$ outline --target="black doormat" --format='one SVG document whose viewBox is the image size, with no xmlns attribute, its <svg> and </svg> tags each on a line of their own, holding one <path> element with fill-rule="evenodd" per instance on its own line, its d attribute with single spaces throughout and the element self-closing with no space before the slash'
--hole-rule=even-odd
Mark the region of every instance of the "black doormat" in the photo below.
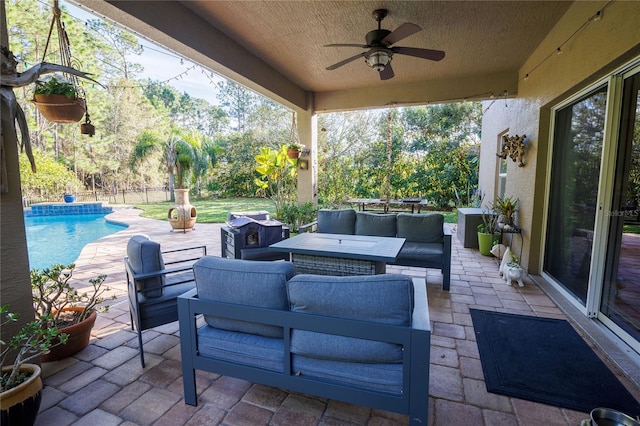
<svg viewBox="0 0 640 426">
<path fill-rule="evenodd" d="M 577 333 L 567 321 L 555 319 L 502 313 L 482 310 L 470 309 L 478 346 L 487 389 L 490 392 L 588 413 L 594 408 L 605 407 L 617 410 L 633 417 L 640 415 L 640 405 Z"/>
</svg>

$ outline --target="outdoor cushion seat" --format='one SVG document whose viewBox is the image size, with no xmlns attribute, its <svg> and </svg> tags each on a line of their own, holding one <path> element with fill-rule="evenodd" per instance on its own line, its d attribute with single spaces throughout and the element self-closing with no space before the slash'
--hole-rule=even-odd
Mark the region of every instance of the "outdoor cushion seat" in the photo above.
<svg viewBox="0 0 640 426">
<path fill-rule="evenodd" d="M 197 331 L 198 341 L 198 348 L 201 355 L 226 361 L 239 363 L 269 370 L 283 372 L 284 344 L 282 338 L 275 338 L 246 333 L 224 330 L 212 327 L 202 327 Z"/>
<path fill-rule="evenodd" d="M 409 259 L 417 261 L 423 260 L 432 263 L 434 263 L 443 257 L 443 248 L 442 244 L 436 243 L 427 243 L 405 242 L 398 256 L 399 260 L 405 259 Z"/>
<path fill-rule="evenodd" d="M 396 215 L 392 214 L 374 214 L 363 212 L 357 212 L 355 227 L 355 235 L 362 235 L 386 237 L 396 237 L 397 232 L 396 219 Z"/>
<path fill-rule="evenodd" d="M 293 264 L 289 262 L 267 262 L 258 269 L 253 261 L 206 256 L 196 262 L 193 267 L 199 299 L 240 304 L 258 307 L 283 310 L 288 310 L 285 284 L 294 274 Z M 269 337 L 282 338 L 283 332 L 282 328 L 253 322 L 219 318 L 211 315 L 205 315 L 205 320 L 210 326 L 226 330 L 248 333 Z"/>
<path fill-rule="evenodd" d="M 343 234 L 351 235 L 355 234 L 355 226 L 356 212 L 352 209 L 333 210 L 325 209 L 320 209 L 317 213 L 318 228 L 322 229 L 322 233 Z"/>
<path fill-rule="evenodd" d="M 177 306 L 177 297 L 195 287 L 191 265 L 194 261 L 206 254 L 206 246 L 200 246 L 162 252 L 159 244 L 142 235 L 133 235 L 127 243 L 127 255 L 124 260 L 127 281 L 129 308 L 132 328 L 137 331 L 141 365 L 145 368 L 142 331 L 161 325 L 176 321 L 178 317 Z M 163 254 L 168 254 L 171 260 L 165 261 Z"/>
<path fill-rule="evenodd" d="M 402 364 L 362 363 L 357 363 L 306 357 L 295 354 L 292 358 L 292 367 L 295 373 L 303 377 L 312 377 L 337 383 L 356 386 L 360 388 L 380 391 L 394 394 L 398 394 L 402 392 L 403 379 L 402 374 Z"/>
</svg>

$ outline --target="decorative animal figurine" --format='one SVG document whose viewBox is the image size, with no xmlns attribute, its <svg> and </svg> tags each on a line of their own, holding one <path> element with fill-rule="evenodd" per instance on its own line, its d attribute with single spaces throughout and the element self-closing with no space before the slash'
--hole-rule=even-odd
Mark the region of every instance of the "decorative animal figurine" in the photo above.
<svg viewBox="0 0 640 426">
<path fill-rule="evenodd" d="M 505 253 L 505 252 L 507 248 L 508 247 L 503 244 L 495 244 L 490 251 L 493 256 L 497 258 L 501 258 L 503 253 Z"/>
<path fill-rule="evenodd" d="M 504 276 L 504 274 L 505 268 L 508 263 L 512 261 L 512 257 L 510 248 L 506 246 L 506 248 L 503 253 L 504 253 L 499 269 L 499 274 L 500 276 Z M 495 245 L 494 248 L 496 247 Z"/>
<path fill-rule="evenodd" d="M 522 278 L 522 268 L 519 266 L 511 266 L 508 264 L 504 267 L 503 275 L 506 281 L 510 285 L 513 281 L 517 281 L 519 287 L 525 287 Z"/>
</svg>

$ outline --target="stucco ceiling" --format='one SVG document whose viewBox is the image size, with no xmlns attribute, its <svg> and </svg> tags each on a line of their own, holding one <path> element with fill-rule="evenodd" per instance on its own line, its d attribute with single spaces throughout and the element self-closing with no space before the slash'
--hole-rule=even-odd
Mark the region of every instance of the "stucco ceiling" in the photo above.
<svg viewBox="0 0 640 426">
<path fill-rule="evenodd" d="M 183 3 L 293 81 L 307 90 L 315 92 L 339 90 L 356 87 L 373 87 L 382 84 L 378 75 L 360 59 L 333 71 L 327 71 L 326 67 L 365 50 L 351 47 L 323 47 L 332 43 L 365 43 L 365 33 L 378 27 L 371 14 L 375 8 L 387 8 L 390 14 L 383 20 L 383 27 L 392 31 L 404 22 L 413 22 L 424 29 L 401 41 L 397 45 L 444 50 L 447 56 L 441 61 L 437 62 L 405 56 L 395 55 L 392 62 L 395 73 L 392 83 L 397 84 L 486 74 L 517 70 L 568 7 L 570 2 L 557 2 L 411 1 L 281 1 L 190 1 Z"/>
<path fill-rule="evenodd" d="M 493 82 L 487 93 L 500 86 L 499 79 L 509 79 L 503 86 L 513 88 L 519 68 L 571 5 L 571 1 L 354 1 L 258 1 L 189 1 L 159 2 L 76 0 L 78 4 L 89 8 L 201 63 L 231 78 L 242 81 L 242 77 L 283 96 L 287 91 L 282 85 L 291 84 L 307 93 L 328 93 L 379 88 L 404 88 L 405 93 L 422 83 L 433 86 L 450 84 L 456 81 L 488 80 Z M 371 13 L 378 8 L 388 9 L 382 28 L 393 30 L 405 22 L 415 23 L 424 29 L 400 41 L 396 45 L 444 50 L 446 57 L 437 62 L 395 54 L 392 61 L 395 78 L 382 82 L 378 74 L 359 59 L 333 71 L 327 71 L 326 67 L 365 50 L 352 47 L 323 47 L 332 43 L 365 43 L 365 34 L 378 26 Z M 467 89 L 467 96 L 483 93 L 481 83 Z M 265 65 L 270 71 L 252 75 L 251 69 Z M 216 32 L 204 31 L 208 26 Z M 437 96 L 446 100 L 446 93 Z M 204 44 L 212 46 L 210 52 Z"/>
</svg>

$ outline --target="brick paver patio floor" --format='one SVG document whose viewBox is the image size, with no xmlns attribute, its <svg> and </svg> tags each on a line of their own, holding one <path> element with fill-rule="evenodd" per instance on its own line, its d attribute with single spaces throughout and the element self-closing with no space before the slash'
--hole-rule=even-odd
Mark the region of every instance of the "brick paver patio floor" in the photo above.
<svg viewBox="0 0 640 426">
<path fill-rule="evenodd" d="M 318 425 L 403 425 L 409 422 L 405 416 L 286 391 L 214 374 L 197 372 L 199 405 L 195 408 L 183 402 L 178 326 L 177 322 L 143 332 L 147 368 L 141 369 L 138 353 L 136 333 L 132 331 L 126 298 L 126 283 L 122 259 L 128 239 L 133 234 L 142 233 L 159 242 L 166 249 L 206 244 L 209 255 L 220 256 L 220 224 L 197 224 L 194 231 L 172 232 L 167 222 L 141 218 L 136 209 L 119 209 L 109 217 L 128 224 L 130 228 L 86 246 L 77 261 L 76 278 L 85 281 L 103 272 L 118 299 L 110 302 L 110 312 L 99 314 L 89 347 L 72 357 L 43 365 L 44 393 L 37 425 L 88 425 L 92 426 L 125 425 L 248 425 L 288 425 L 295 426 Z M 441 291 L 442 277 L 438 270 L 427 271 L 427 285 L 432 333 L 431 367 L 429 409 L 429 424 L 437 426 L 478 425 L 578 425 L 588 414 L 489 393 L 486 389 L 469 311 L 469 307 L 566 319 L 566 315 L 531 278 L 525 278 L 525 288 L 509 285 L 499 277 L 497 259 L 480 255 L 477 250 L 462 248 L 454 233 L 451 292 Z M 640 391 L 635 380 L 629 380 L 588 337 L 588 342 L 634 395 L 640 400 Z M 424 277 L 424 268 L 388 267 L 388 272 Z"/>
</svg>

